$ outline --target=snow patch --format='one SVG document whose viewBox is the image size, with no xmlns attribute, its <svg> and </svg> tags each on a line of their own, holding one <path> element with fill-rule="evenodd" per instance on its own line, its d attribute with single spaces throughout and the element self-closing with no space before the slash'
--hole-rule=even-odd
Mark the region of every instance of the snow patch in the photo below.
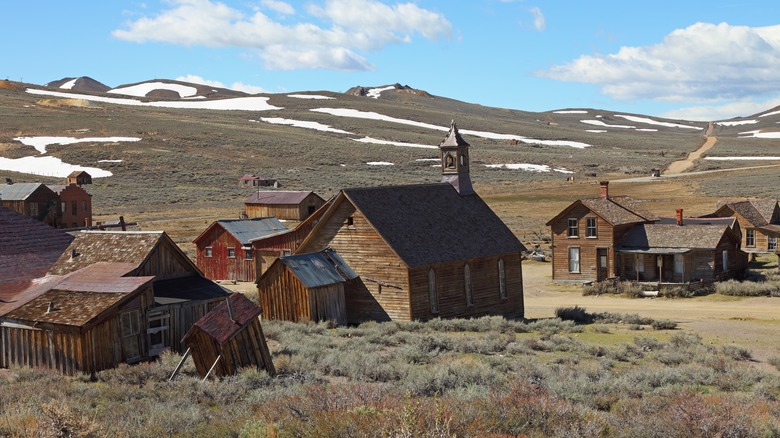
<svg viewBox="0 0 780 438">
<path fill-rule="evenodd" d="M 176 92 L 182 97 L 190 97 L 197 94 L 197 89 L 190 86 L 160 82 L 150 82 L 126 87 L 116 88 L 108 91 L 107 93 L 118 94 L 140 97 L 145 97 L 150 92 L 156 90 L 168 90 Z"/>
<path fill-rule="evenodd" d="M 575 172 L 571 171 L 564 168 L 557 168 L 551 169 L 550 165 L 543 165 L 523 163 L 512 163 L 510 164 L 489 164 L 484 166 L 491 168 L 499 168 L 515 170 L 523 170 L 527 171 L 536 172 L 546 173 L 552 170 L 556 172 L 570 174 Z"/>
<path fill-rule="evenodd" d="M 286 125 L 303 128 L 318 130 L 320 131 L 337 133 L 355 135 L 349 132 L 331 127 L 328 125 L 321 124 L 317 122 L 303 121 L 299 121 L 291 119 L 279 118 L 261 118 L 260 120 L 263 122 L 274 124 Z M 254 119 L 249 121 L 257 123 Z"/>
<path fill-rule="evenodd" d="M 385 162 L 379 161 L 377 162 L 368 162 L 365 164 L 369 165 L 388 166 L 392 166 L 395 164 L 391 162 Z"/>
<path fill-rule="evenodd" d="M 605 130 L 586 130 L 586 132 L 595 133 L 605 133 L 609 131 Z"/>
<path fill-rule="evenodd" d="M 366 143 L 380 144 L 385 145 L 391 145 L 398 146 L 419 148 L 438 149 L 438 146 L 425 145 L 421 144 L 408 143 L 389 141 L 376 139 L 369 137 L 364 137 L 359 139 L 352 139 L 355 141 Z"/>
<path fill-rule="evenodd" d="M 72 89 L 76 82 L 78 78 L 75 78 L 61 85 L 59 88 L 64 89 Z"/>
<path fill-rule="evenodd" d="M 773 161 L 780 160 L 780 156 L 725 156 L 719 156 L 721 157 L 713 156 L 709 156 L 704 158 L 705 160 L 724 161 Z"/>
<path fill-rule="evenodd" d="M 368 90 L 367 95 L 369 97 L 376 99 L 378 99 L 383 91 L 386 91 L 395 89 L 395 86 L 386 86 L 388 87 L 378 88 L 373 88 Z"/>
<path fill-rule="evenodd" d="M 66 177 L 74 171 L 86 171 L 94 178 L 108 177 L 113 175 L 111 172 L 97 168 L 80 166 L 64 163 L 61 159 L 51 156 L 29 156 L 15 159 L 11 159 L 0 157 L 0 170 L 12 171 L 21 173 L 62 178 Z"/>
<path fill-rule="evenodd" d="M 553 111 L 554 114 L 586 114 L 589 112 L 585 110 L 560 110 L 558 111 Z"/>
<path fill-rule="evenodd" d="M 744 120 L 740 121 L 728 121 L 716 122 L 717 125 L 726 126 L 736 126 L 752 124 L 755 124 L 759 121 L 755 120 Z"/>
<path fill-rule="evenodd" d="M 701 130 L 702 128 L 695 126 L 693 126 L 675 123 L 658 121 L 650 118 L 642 117 L 627 115 L 615 115 L 615 117 L 620 117 L 632 122 L 650 124 L 668 127 L 682 128 L 691 129 Z"/>
<path fill-rule="evenodd" d="M 298 94 L 290 94 L 286 96 L 291 98 L 308 99 L 319 100 L 336 99 L 333 97 L 320 95 Z"/>
<path fill-rule="evenodd" d="M 761 132 L 761 130 L 755 130 L 753 131 L 742 132 L 738 134 L 744 137 L 738 137 L 741 138 L 766 138 L 773 139 L 780 138 L 780 132 Z"/>
<path fill-rule="evenodd" d="M 599 120 L 585 119 L 587 120 L 580 120 L 581 123 L 598 126 L 608 127 L 611 128 L 630 129 L 634 129 L 637 127 L 630 125 L 611 125 Z"/>
<path fill-rule="evenodd" d="M 29 146 L 32 146 L 42 154 L 46 154 L 46 146 L 53 144 L 66 145 L 85 142 L 131 142 L 140 141 L 142 138 L 130 137 L 92 137 L 82 138 L 64 137 L 42 136 L 36 137 L 17 137 L 13 139 Z"/>
</svg>

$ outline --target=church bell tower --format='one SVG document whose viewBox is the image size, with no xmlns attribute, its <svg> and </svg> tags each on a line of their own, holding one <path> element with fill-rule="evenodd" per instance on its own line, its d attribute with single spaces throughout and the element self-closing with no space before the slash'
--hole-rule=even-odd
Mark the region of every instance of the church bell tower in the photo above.
<svg viewBox="0 0 780 438">
<path fill-rule="evenodd" d="M 450 183 L 462 196 L 474 194 L 469 172 L 469 144 L 461 137 L 453 119 L 450 130 L 445 140 L 439 146 L 441 158 L 442 182 Z"/>
</svg>

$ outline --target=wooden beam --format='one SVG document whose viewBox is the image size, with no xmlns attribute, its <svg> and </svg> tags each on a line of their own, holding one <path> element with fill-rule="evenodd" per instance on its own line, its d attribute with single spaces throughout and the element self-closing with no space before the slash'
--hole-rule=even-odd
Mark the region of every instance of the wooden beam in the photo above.
<svg viewBox="0 0 780 438">
<path fill-rule="evenodd" d="M 188 348 L 177 366 L 173 372 L 168 381 L 172 381 L 181 369 L 185 361 L 189 356 L 190 352 L 190 348 Z"/>
<path fill-rule="evenodd" d="M 205 376 L 202 381 L 206 381 L 216 366 L 220 360 L 221 359 L 221 355 L 219 355 Z"/>
</svg>

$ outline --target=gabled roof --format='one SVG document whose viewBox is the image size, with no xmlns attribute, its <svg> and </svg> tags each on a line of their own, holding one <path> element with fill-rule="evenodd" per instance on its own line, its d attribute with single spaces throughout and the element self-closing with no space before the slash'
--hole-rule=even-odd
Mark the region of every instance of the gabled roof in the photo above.
<svg viewBox="0 0 780 438">
<path fill-rule="evenodd" d="M 275 180 L 274 178 L 264 177 L 257 176 L 252 174 L 246 174 L 239 178 L 240 181 L 271 181 Z"/>
<path fill-rule="evenodd" d="M 39 189 L 44 188 L 43 190 L 52 191 L 42 183 L 15 183 L 13 184 L 8 184 L 0 185 L 0 200 L 9 201 L 20 201 L 25 200 Z M 51 195 L 54 195 L 53 191 Z"/>
<path fill-rule="evenodd" d="M 15 302 L 4 305 L 0 314 L 7 318 L 32 322 L 50 323 L 77 326 L 84 326 L 106 310 L 120 302 L 152 281 L 153 277 L 149 276 L 137 277 L 125 277 L 126 274 L 134 269 L 133 264 L 121 263 L 108 263 L 100 262 L 63 276 L 52 276 L 44 278 L 42 282 L 29 288 L 17 296 Z M 52 312 L 48 311 L 50 303 L 53 308 Z"/>
<path fill-rule="evenodd" d="M 75 170 L 68 175 L 67 178 L 75 178 L 82 175 L 91 176 L 90 174 L 83 170 Z"/>
<path fill-rule="evenodd" d="M 282 205 L 298 204 L 305 200 L 308 196 L 313 194 L 319 198 L 322 199 L 312 191 L 256 191 L 245 200 L 245 204 L 259 204 Z"/>
<path fill-rule="evenodd" d="M 655 215 L 647 210 L 637 201 L 627 196 L 612 196 L 606 197 L 580 199 L 574 202 L 545 224 L 549 226 L 567 214 L 573 208 L 579 205 L 584 206 L 613 226 L 647 222 L 651 222 L 658 219 Z"/>
<path fill-rule="evenodd" d="M 694 224 L 679 226 L 675 224 L 638 224 L 628 233 L 618 250 L 662 248 L 668 249 L 672 248 L 687 249 L 705 249 L 710 250 L 715 249 L 730 228 L 724 225 L 698 225 Z"/>
<path fill-rule="evenodd" d="M 198 320 L 184 337 L 181 341 L 186 343 L 195 330 L 201 330 L 214 339 L 217 343 L 222 344 L 228 341 L 234 336 L 243 328 L 256 319 L 262 313 L 262 309 L 240 293 L 233 293 L 225 299 L 230 300 L 230 310 L 226 302 L 221 303 L 199 320 Z"/>
<path fill-rule="evenodd" d="M 76 234 L 76 238 L 59 258 L 49 271 L 49 274 L 60 275 L 77 270 L 100 261 L 112 262 L 133 263 L 137 267 L 141 267 L 155 249 L 163 245 L 179 255 L 178 260 L 191 272 L 200 274 L 200 270 L 192 262 L 170 238 L 165 232 L 159 231 L 144 232 L 122 231 L 82 231 Z"/>
<path fill-rule="evenodd" d="M 262 218 L 243 219 L 231 220 L 218 220 L 213 223 L 192 242 L 196 243 L 205 235 L 216 226 L 221 227 L 243 245 L 251 245 L 252 240 L 280 233 L 289 231 L 287 227 L 275 217 L 264 217 Z"/>
<path fill-rule="evenodd" d="M 504 223 L 477 194 L 462 196 L 448 183 L 426 184 L 344 189 L 328 210 L 334 211 L 343 202 L 349 202 L 362 213 L 379 235 L 408 267 L 417 267 L 458 260 L 463 260 L 522 252 L 526 249 Z M 310 237 L 328 221 L 328 211 L 316 227 Z"/>
<path fill-rule="evenodd" d="M 26 288 L 32 279 L 44 276 L 74 238 L 65 232 L 4 207 L 0 207 L 0 302 L 12 300 L 14 294 Z"/>
<path fill-rule="evenodd" d="M 724 209 L 729 209 L 734 212 L 745 218 L 749 223 L 755 227 L 761 227 L 777 221 L 776 209 L 778 208 L 777 199 L 748 199 L 746 200 L 720 202 L 715 214 L 723 213 Z"/>
<path fill-rule="evenodd" d="M 326 249 L 319 252 L 292 255 L 279 258 L 279 262 L 285 265 L 301 282 L 306 288 L 312 288 L 336 284 L 359 277 L 333 249 Z"/>
</svg>

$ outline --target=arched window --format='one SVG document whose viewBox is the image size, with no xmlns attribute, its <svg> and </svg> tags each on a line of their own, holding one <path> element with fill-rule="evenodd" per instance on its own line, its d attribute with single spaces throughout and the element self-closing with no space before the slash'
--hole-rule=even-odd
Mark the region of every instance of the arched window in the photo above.
<svg viewBox="0 0 780 438">
<path fill-rule="evenodd" d="M 436 286 L 436 275 L 434 270 L 430 269 L 428 274 L 429 288 L 429 292 L 431 309 L 431 313 L 439 313 L 438 294 Z"/>
<path fill-rule="evenodd" d="M 506 299 L 507 297 L 506 282 L 505 267 L 503 259 L 499 259 L 498 264 L 499 285 L 500 291 L 500 295 L 501 299 Z"/>
<path fill-rule="evenodd" d="M 467 306 L 473 306 L 473 293 L 471 273 L 470 271 L 470 267 L 467 263 L 464 267 L 464 282 L 465 286 L 466 302 Z"/>
<path fill-rule="evenodd" d="M 455 168 L 455 159 L 452 154 L 448 153 L 447 153 L 445 157 L 445 162 L 444 164 L 445 168 L 451 169 Z"/>
</svg>

